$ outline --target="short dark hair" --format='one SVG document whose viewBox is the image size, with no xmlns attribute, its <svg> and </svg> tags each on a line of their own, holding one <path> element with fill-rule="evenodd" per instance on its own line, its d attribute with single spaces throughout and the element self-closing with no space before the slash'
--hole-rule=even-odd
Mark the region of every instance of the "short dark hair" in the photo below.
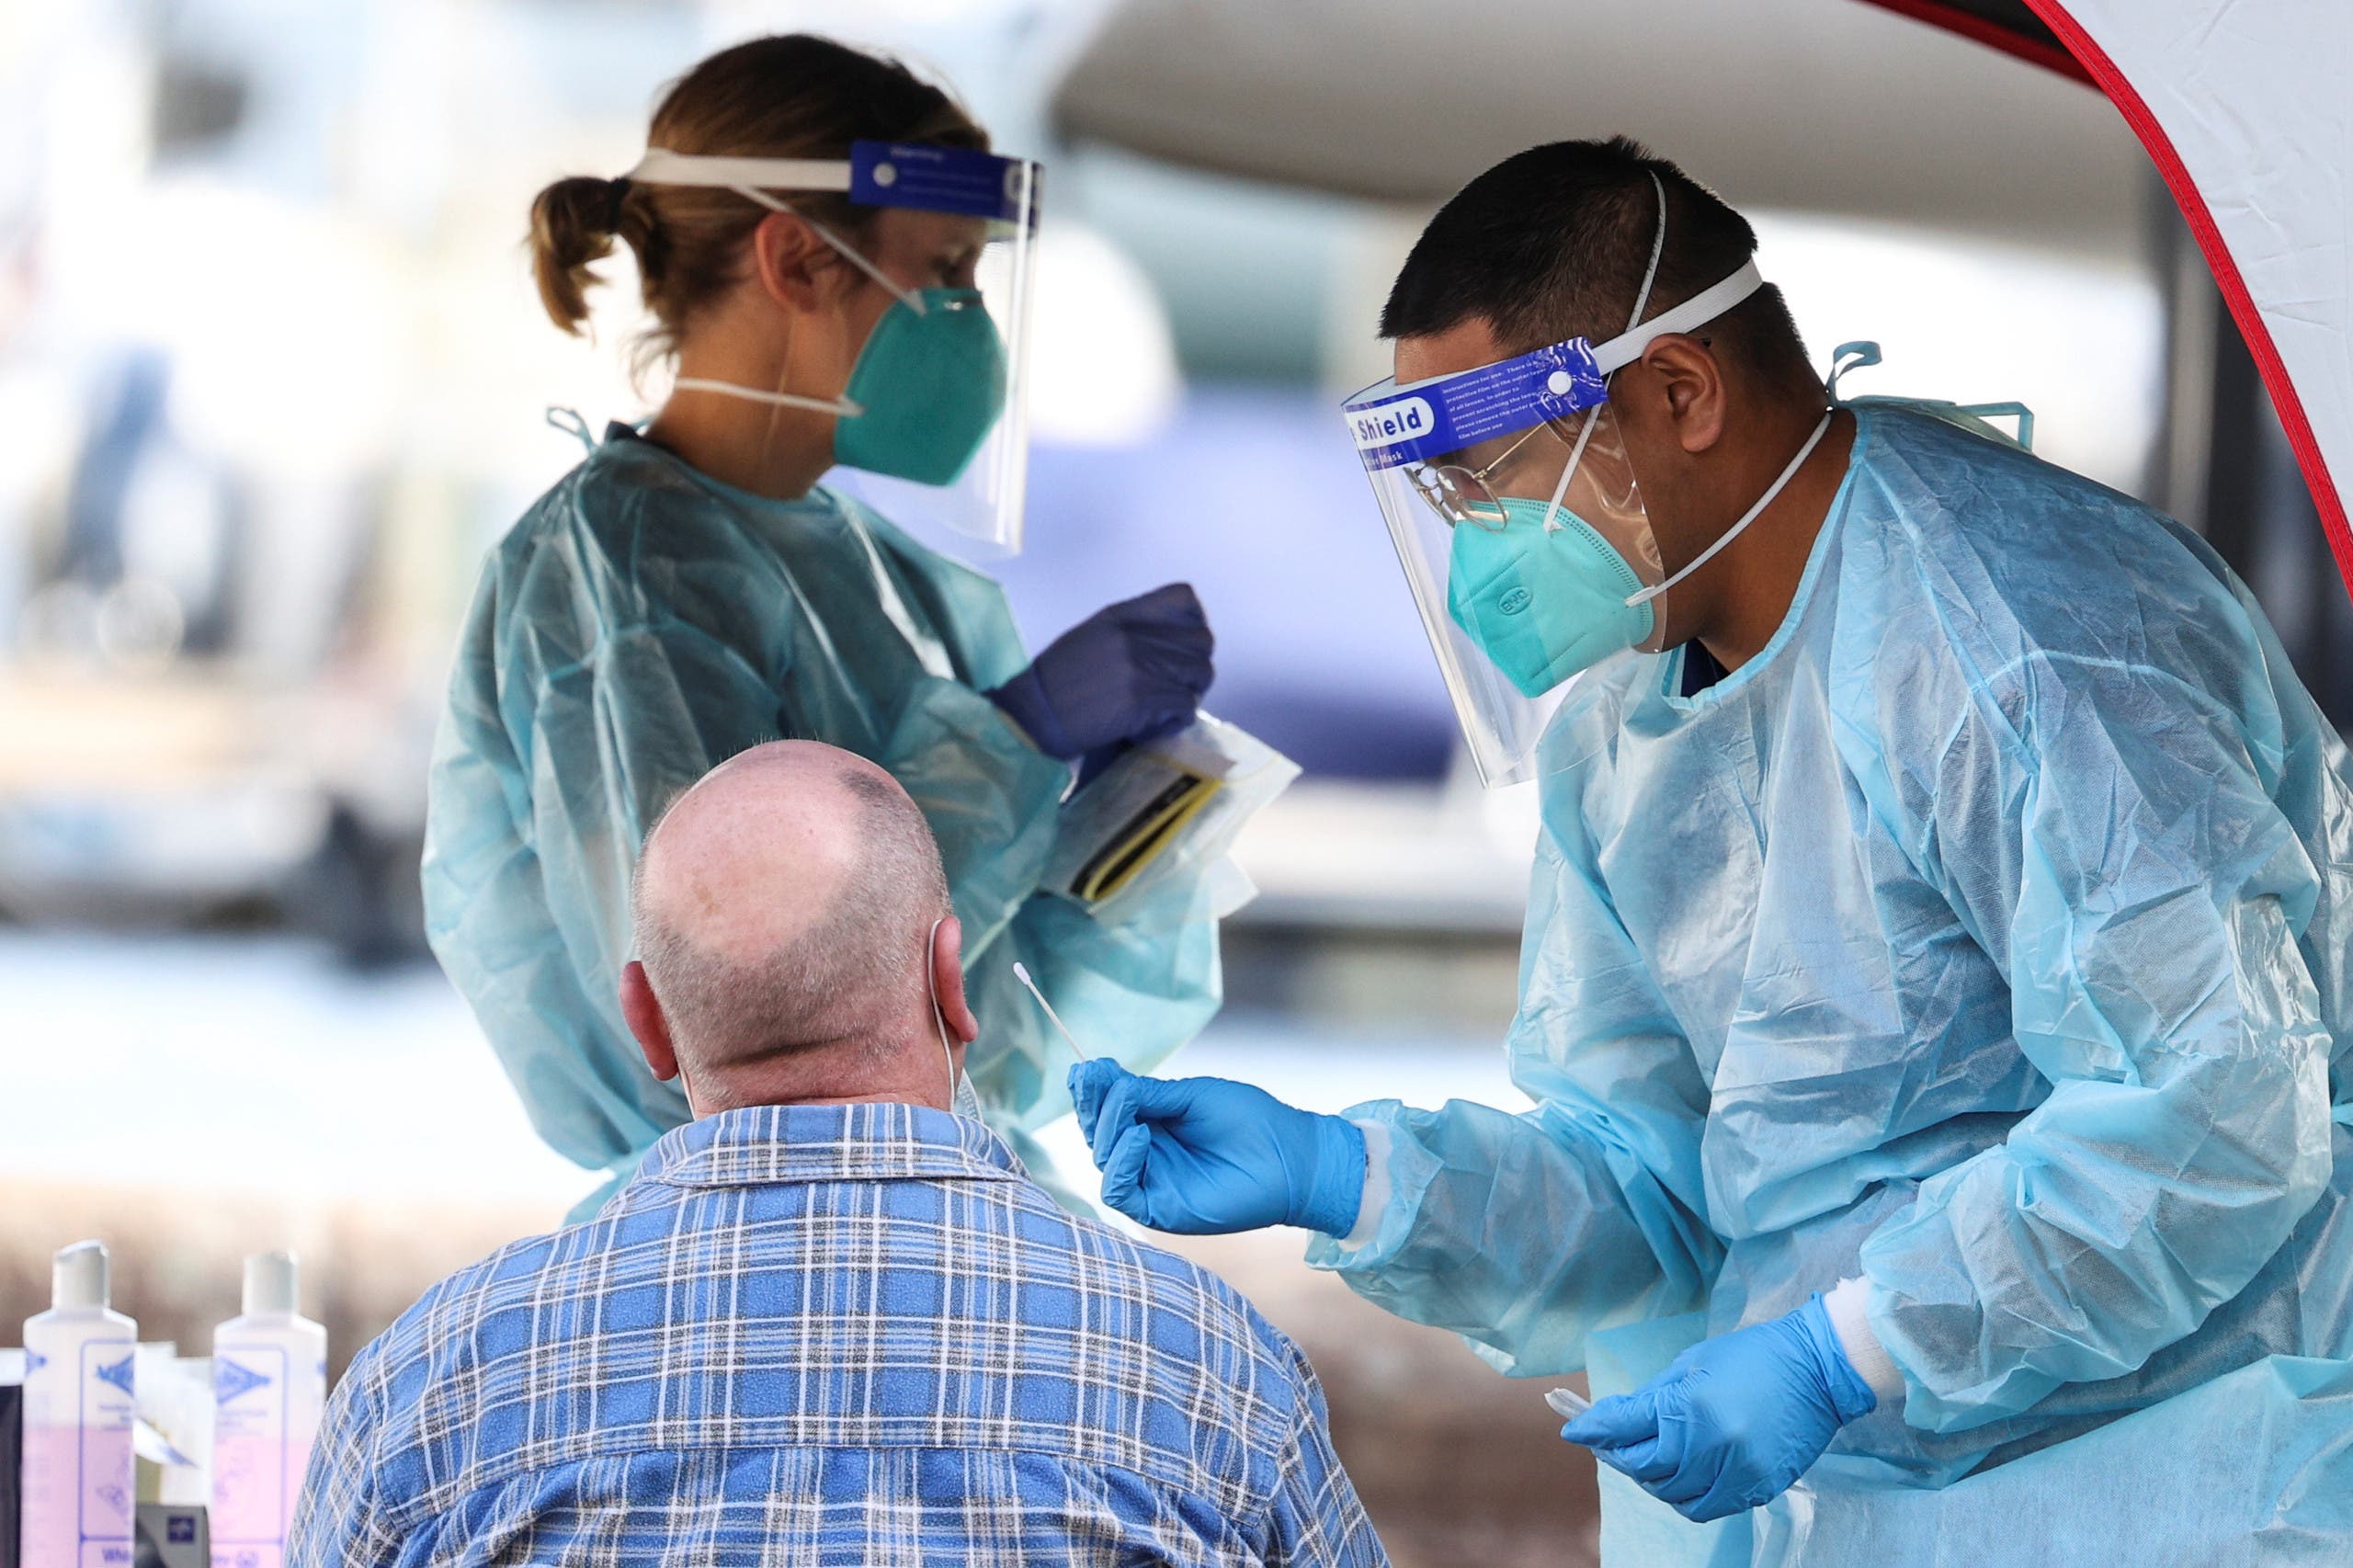
<svg viewBox="0 0 2353 1568">
<path fill-rule="evenodd" d="M 1621 135 L 1605 142 L 1568 141 L 1536 146 L 1506 159 L 1471 181 L 1435 214 L 1408 256 L 1384 307 L 1380 330 L 1385 339 L 1432 335 L 1478 317 L 1518 353 L 1582 335 L 1599 343 L 1626 330 L 1656 235 L 1659 190 L 1667 200 L 1665 242 L 1643 318 L 1654 316 L 1734 272 L 1756 250 L 1756 232 L 1738 212 L 1673 164 Z M 1745 369 L 1768 381 L 1810 372 L 1802 340 L 1778 290 L 1768 284 L 1703 333 Z"/>
</svg>

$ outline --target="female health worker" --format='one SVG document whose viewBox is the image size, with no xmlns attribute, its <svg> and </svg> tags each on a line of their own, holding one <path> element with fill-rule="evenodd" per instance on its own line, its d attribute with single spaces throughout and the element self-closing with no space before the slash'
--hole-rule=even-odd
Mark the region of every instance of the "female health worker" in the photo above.
<svg viewBox="0 0 2353 1568">
<path fill-rule="evenodd" d="M 756 39 L 707 58 L 669 89 L 652 119 L 647 156 L 624 179 L 563 178 L 537 197 L 530 237 L 540 295 L 559 327 L 579 331 L 593 264 L 627 244 L 654 325 L 645 349 L 676 361 L 675 392 L 642 432 L 617 425 L 491 551 L 463 634 L 432 768 L 424 887 L 431 945 L 478 1017 L 543 1138 L 568 1158 L 623 1178 L 657 1136 L 691 1115 L 684 1094 L 650 1075 L 620 1016 L 616 984 L 630 947 L 629 884 L 639 845 L 668 801 L 718 762 L 767 738 L 817 738 L 877 760 L 920 803 L 940 842 L 959 916 L 938 938 L 960 942 L 983 1033 L 969 1057 L 972 1085 L 989 1120 L 1013 1139 L 1066 1108 L 1060 1060 L 1011 978 L 1017 957 L 1086 1038 L 1141 1067 L 1195 1034 L 1218 1006 L 1218 886 L 1207 874 L 1172 877 L 1110 923 L 1039 889 L 1074 765 L 1186 724 L 1212 677 L 1211 631 L 1190 588 L 1176 585 L 1104 609 L 1029 659 L 999 587 L 819 480 L 838 464 L 881 475 L 1003 540 L 1017 529 L 1024 431 L 1019 385 L 1038 170 L 987 152 L 987 135 L 943 93 L 896 63 L 800 34 Z M 985 305 L 975 283 L 993 268 L 1004 298 Z"/>
</svg>

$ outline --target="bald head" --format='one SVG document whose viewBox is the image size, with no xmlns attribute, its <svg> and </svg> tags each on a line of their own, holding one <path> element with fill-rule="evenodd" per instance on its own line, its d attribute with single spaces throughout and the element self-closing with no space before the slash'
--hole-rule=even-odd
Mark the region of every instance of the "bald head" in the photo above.
<svg viewBox="0 0 2353 1568">
<path fill-rule="evenodd" d="M 647 837 L 637 869 L 632 907 L 640 963 L 665 1039 L 702 1111 L 762 1101 L 780 1076 L 803 1088 L 859 1081 L 895 1050 L 924 1051 L 931 1081 L 941 1081 L 931 969 L 933 927 L 951 913 L 938 850 L 921 812 L 886 771 L 851 754 L 813 742 L 779 742 L 752 749 L 720 766 L 678 798 Z M 642 1042 L 640 1022 L 625 984 L 623 1001 Z"/>
</svg>

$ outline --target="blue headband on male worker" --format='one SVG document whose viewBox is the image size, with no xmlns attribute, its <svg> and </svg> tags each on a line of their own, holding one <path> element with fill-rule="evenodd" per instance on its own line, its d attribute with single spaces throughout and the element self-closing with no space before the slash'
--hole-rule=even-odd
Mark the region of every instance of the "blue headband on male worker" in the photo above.
<svg viewBox="0 0 2353 1568">
<path fill-rule="evenodd" d="M 1728 278 L 1631 330 L 1597 347 L 1580 336 L 1484 366 L 1399 386 L 1386 378 L 1344 403 L 1344 415 L 1366 468 L 1375 472 L 1456 453 L 1484 440 L 1582 411 L 1607 400 L 1608 374 L 1635 359 L 1658 337 L 1692 330 L 1741 302 L 1763 284 L 1753 258 Z"/>
</svg>

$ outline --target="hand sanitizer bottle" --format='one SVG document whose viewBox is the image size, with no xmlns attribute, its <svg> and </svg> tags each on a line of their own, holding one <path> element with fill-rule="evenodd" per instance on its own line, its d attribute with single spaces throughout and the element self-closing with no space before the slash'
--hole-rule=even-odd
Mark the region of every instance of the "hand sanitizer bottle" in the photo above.
<svg viewBox="0 0 2353 1568">
<path fill-rule="evenodd" d="M 323 1325 L 298 1315 L 298 1267 L 293 1254 L 282 1251 L 255 1255 L 245 1259 L 241 1314 L 215 1329 L 212 1362 L 215 1409 L 210 1525 L 214 1568 L 278 1568 L 319 1424 L 325 1393 L 326 1335 Z"/>
<path fill-rule="evenodd" d="M 131 1317 L 109 1310 L 108 1254 L 100 1243 L 87 1240 L 54 1255 L 52 1308 L 28 1320 L 23 1330 L 28 1369 L 24 1386 L 21 1568 L 130 1568 L 134 1557 L 134 1471 L 132 1438 L 136 1327 Z"/>
</svg>

